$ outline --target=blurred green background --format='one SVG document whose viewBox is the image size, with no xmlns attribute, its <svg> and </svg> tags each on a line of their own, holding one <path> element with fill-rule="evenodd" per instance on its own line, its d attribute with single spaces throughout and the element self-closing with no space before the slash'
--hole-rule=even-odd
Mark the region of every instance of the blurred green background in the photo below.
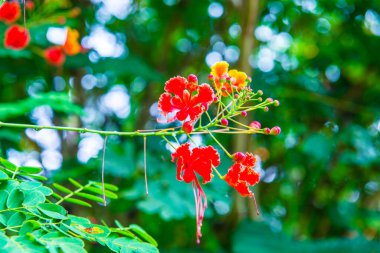
<svg viewBox="0 0 380 253">
<path fill-rule="evenodd" d="M 148 138 L 148 174 L 150 195 L 146 197 L 143 176 L 143 140 L 136 138 L 110 137 L 107 144 L 106 165 L 106 181 L 121 187 L 120 200 L 112 201 L 106 208 L 100 205 L 92 209 L 66 205 L 67 209 L 76 214 L 105 220 L 111 224 L 116 218 L 124 224 L 138 223 L 158 241 L 160 252 L 380 252 L 380 1 L 338 0 L 286 0 L 282 1 L 234 0 L 225 1 L 173 0 L 93 0 L 89 1 L 49 0 L 35 0 L 33 9 L 28 10 L 26 18 L 32 39 L 30 45 L 23 51 L 13 51 L 0 46 L 0 121 L 49 125 L 62 125 L 121 131 L 164 127 L 156 123 L 157 101 L 166 80 L 175 75 L 198 74 L 200 81 L 206 81 L 210 65 L 223 59 L 252 76 L 252 88 L 264 90 L 264 97 L 274 97 L 282 103 L 280 107 L 248 115 L 250 120 L 258 120 L 265 126 L 281 125 L 282 133 L 278 136 L 236 136 L 218 136 L 231 151 L 251 151 L 261 158 L 257 168 L 262 174 L 261 183 L 254 189 L 262 215 L 257 217 L 251 202 L 238 196 L 227 185 L 216 178 L 205 189 L 209 202 L 203 227 L 203 237 L 199 247 L 195 241 L 195 209 L 191 186 L 175 180 L 175 165 L 170 162 L 170 151 L 161 139 Z M 42 165 L 51 182 L 60 182 L 72 177 L 80 181 L 100 180 L 102 137 L 95 134 L 83 134 L 45 130 L 18 130 L 3 128 L 0 132 L 0 147 L 2 156 L 19 165 Z M 67 58 L 63 67 L 57 68 L 47 64 L 38 52 L 58 42 L 67 25 L 79 31 L 84 52 L 76 56 Z M 198 143 L 215 144 L 211 139 L 195 136 Z M 222 172 L 230 165 L 227 157 L 222 157 Z M 87 245 L 90 252 L 106 252 L 101 248 Z M 1 41 L 7 25 L 0 23 Z M 75 17 L 73 10 L 81 13 Z"/>
</svg>

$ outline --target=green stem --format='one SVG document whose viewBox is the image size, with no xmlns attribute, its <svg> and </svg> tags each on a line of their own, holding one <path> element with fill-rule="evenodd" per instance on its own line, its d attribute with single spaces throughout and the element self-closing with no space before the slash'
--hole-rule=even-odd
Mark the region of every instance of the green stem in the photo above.
<svg viewBox="0 0 380 253">
<path fill-rule="evenodd" d="M 232 156 L 225 148 L 212 134 L 211 132 L 207 130 L 210 135 L 214 140 L 222 149 L 227 155 L 228 156 L 231 158 L 232 158 Z"/>
</svg>

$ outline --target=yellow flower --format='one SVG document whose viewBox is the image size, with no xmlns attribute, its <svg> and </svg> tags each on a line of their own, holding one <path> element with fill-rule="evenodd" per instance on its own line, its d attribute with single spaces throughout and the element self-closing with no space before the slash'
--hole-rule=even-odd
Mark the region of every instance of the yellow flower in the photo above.
<svg viewBox="0 0 380 253">
<path fill-rule="evenodd" d="M 215 77 L 220 79 L 223 74 L 227 74 L 229 65 L 226 61 L 222 61 L 214 64 L 211 68 L 211 74 Z"/>
<path fill-rule="evenodd" d="M 67 31 L 67 35 L 65 43 L 63 47 L 64 50 L 67 55 L 71 55 L 71 56 L 75 55 L 79 53 L 81 49 L 81 47 L 78 41 L 79 37 L 79 33 L 78 31 L 74 29 L 68 28 Z"/>
<path fill-rule="evenodd" d="M 235 86 L 239 89 L 245 87 L 247 83 L 246 81 L 248 77 L 246 73 L 244 72 L 238 71 L 234 69 L 233 69 L 229 71 L 228 74 L 231 78 L 231 82 L 233 86 Z"/>
</svg>

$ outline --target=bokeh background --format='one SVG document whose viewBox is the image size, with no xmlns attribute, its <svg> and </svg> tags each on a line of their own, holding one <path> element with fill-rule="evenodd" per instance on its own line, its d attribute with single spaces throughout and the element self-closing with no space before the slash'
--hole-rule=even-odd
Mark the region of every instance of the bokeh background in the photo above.
<svg viewBox="0 0 380 253">
<path fill-rule="evenodd" d="M 120 186 L 119 198 L 105 207 L 98 205 L 92 209 L 66 205 L 71 212 L 111 223 L 116 219 L 125 224 L 138 223 L 158 241 L 161 252 L 380 252 L 380 1 L 338 0 L 261 0 L 90 0 L 77 1 L 61 0 L 34 0 L 34 7 L 27 10 L 26 22 L 32 38 L 29 47 L 20 51 L 9 50 L 0 45 L 0 121 L 46 125 L 62 125 L 121 131 L 157 128 L 157 100 L 167 79 L 175 75 L 198 74 L 200 81 L 206 81 L 210 65 L 223 59 L 252 76 L 252 88 L 264 90 L 264 96 L 279 99 L 282 106 L 248 115 L 250 120 L 258 120 L 265 126 L 281 125 L 282 133 L 278 136 L 218 136 L 231 151 L 247 150 L 258 155 L 260 161 L 257 168 L 262 174 L 261 183 L 254 188 L 262 215 L 257 216 L 250 200 L 240 198 L 227 185 L 216 178 L 205 190 L 210 203 L 204 221 L 202 243 L 197 247 L 195 240 L 195 209 L 191 186 L 175 180 L 175 166 L 170 161 L 170 150 L 162 139 L 148 138 L 148 173 L 150 196 L 145 196 L 143 161 L 143 140 L 138 138 L 110 137 L 107 143 L 106 164 L 106 181 Z M 18 165 L 43 166 L 50 182 L 66 183 L 68 176 L 84 182 L 90 179 L 99 181 L 103 138 L 96 134 L 28 130 L 1 128 L 0 133 L 1 155 Z M 41 55 L 41 50 L 64 41 L 67 27 L 78 29 L 83 50 L 81 54 L 68 58 L 62 67 L 49 66 Z M 212 140 L 195 135 L 196 142 L 213 145 Z M 87 245 L 90 252 L 106 252 L 102 248 Z M 8 24 L 0 23 L 0 40 Z M 222 172 L 230 165 L 224 156 Z"/>
</svg>

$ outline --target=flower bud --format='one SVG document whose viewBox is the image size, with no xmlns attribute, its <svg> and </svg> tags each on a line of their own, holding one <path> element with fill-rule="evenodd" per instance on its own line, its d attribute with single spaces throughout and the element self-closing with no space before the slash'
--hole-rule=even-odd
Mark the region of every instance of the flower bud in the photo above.
<svg viewBox="0 0 380 253">
<path fill-rule="evenodd" d="M 249 126 L 249 127 L 257 129 L 260 129 L 261 127 L 261 123 L 257 121 L 254 121 L 250 123 Z"/>
<path fill-rule="evenodd" d="M 224 126 L 228 126 L 229 122 L 228 121 L 226 118 L 222 118 L 224 119 L 221 119 L 220 123 Z"/>
<path fill-rule="evenodd" d="M 269 128 L 264 128 L 264 133 L 268 135 L 272 132 L 271 131 Z"/>
<path fill-rule="evenodd" d="M 215 102 L 219 101 L 219 99 L 216 95 L 215 97 L 214 95 L 213 102 Z"/>
<path fill-rule="evenodd" d="M 235 99 L 239 98 L 239 96 L 240 95 L 236 94 L 234 96 Z"/>
<path fill-rule="evenodd" d="M 245 159 L 245 155 L 241 152 L 235 152 L 237 153 L 233 154 L 233 160 L 236 162 L 241 162 Z"/>
<path fill-rule="evenodd" d="M 209 80 L 213 80 L 214 78 L 215 77 L 211 74 L 209 74 L 208 77 Z"/>
<path fill-rule="evenodd" d="M 262 90 L 258 90 L 257 93 L 259 96 L 263 95 L 263 91 Z"/>
<path fill-rule="evenodd" d="M 193 74 L 190 74 L 188 77 L 188 81 L 190 82 L 197 83 L 198 81 L 197 77 Z"/>
<path fill-rule="evenodd" d="M 276 106 L 276 107 L 280 105 L 280 102 L 278 100 L 274 100 L 274 106 Z"/>
<path fill-rule="evenodd" d="M 185 133 L 190 134 L 193 130 L 193 123 L 194 122 L 188 121 L 183 124 L 182 129 Z"/>
<path fill-rule="evenodd" d="M 249 82 L 252 82 L 252 79 L 249 75 L 247 79 Z"/>
<path fill-rule="evenodd" d="M 273 102 L 273 99 L 272 98 L 268 98 L 267 97 L 266 102 Z"/>
<path fill-rule="evenodd" d="M 242 111 L 241 114 L 244 118 L 245 117 L 247 116 L 247 112 L 246 111 Z"/>
<path fill-rule="evenodd" d="M 268 112 L 269 110 L 269 106 L 268 108 L 267 106 L 263 108 L 264 112 Z"/>
<path fill-rule="evenodd" d="M 260 96 L 258 99 L 259 102 L 262 102 L 262 98 Z"/>
<path fill-rule="evenodd" d="M 273 127 L 270 131 L 270 134 L 275 135 L 279 135 L 281 132 L 281 128 L 278 126 Z"/>
</svg>

